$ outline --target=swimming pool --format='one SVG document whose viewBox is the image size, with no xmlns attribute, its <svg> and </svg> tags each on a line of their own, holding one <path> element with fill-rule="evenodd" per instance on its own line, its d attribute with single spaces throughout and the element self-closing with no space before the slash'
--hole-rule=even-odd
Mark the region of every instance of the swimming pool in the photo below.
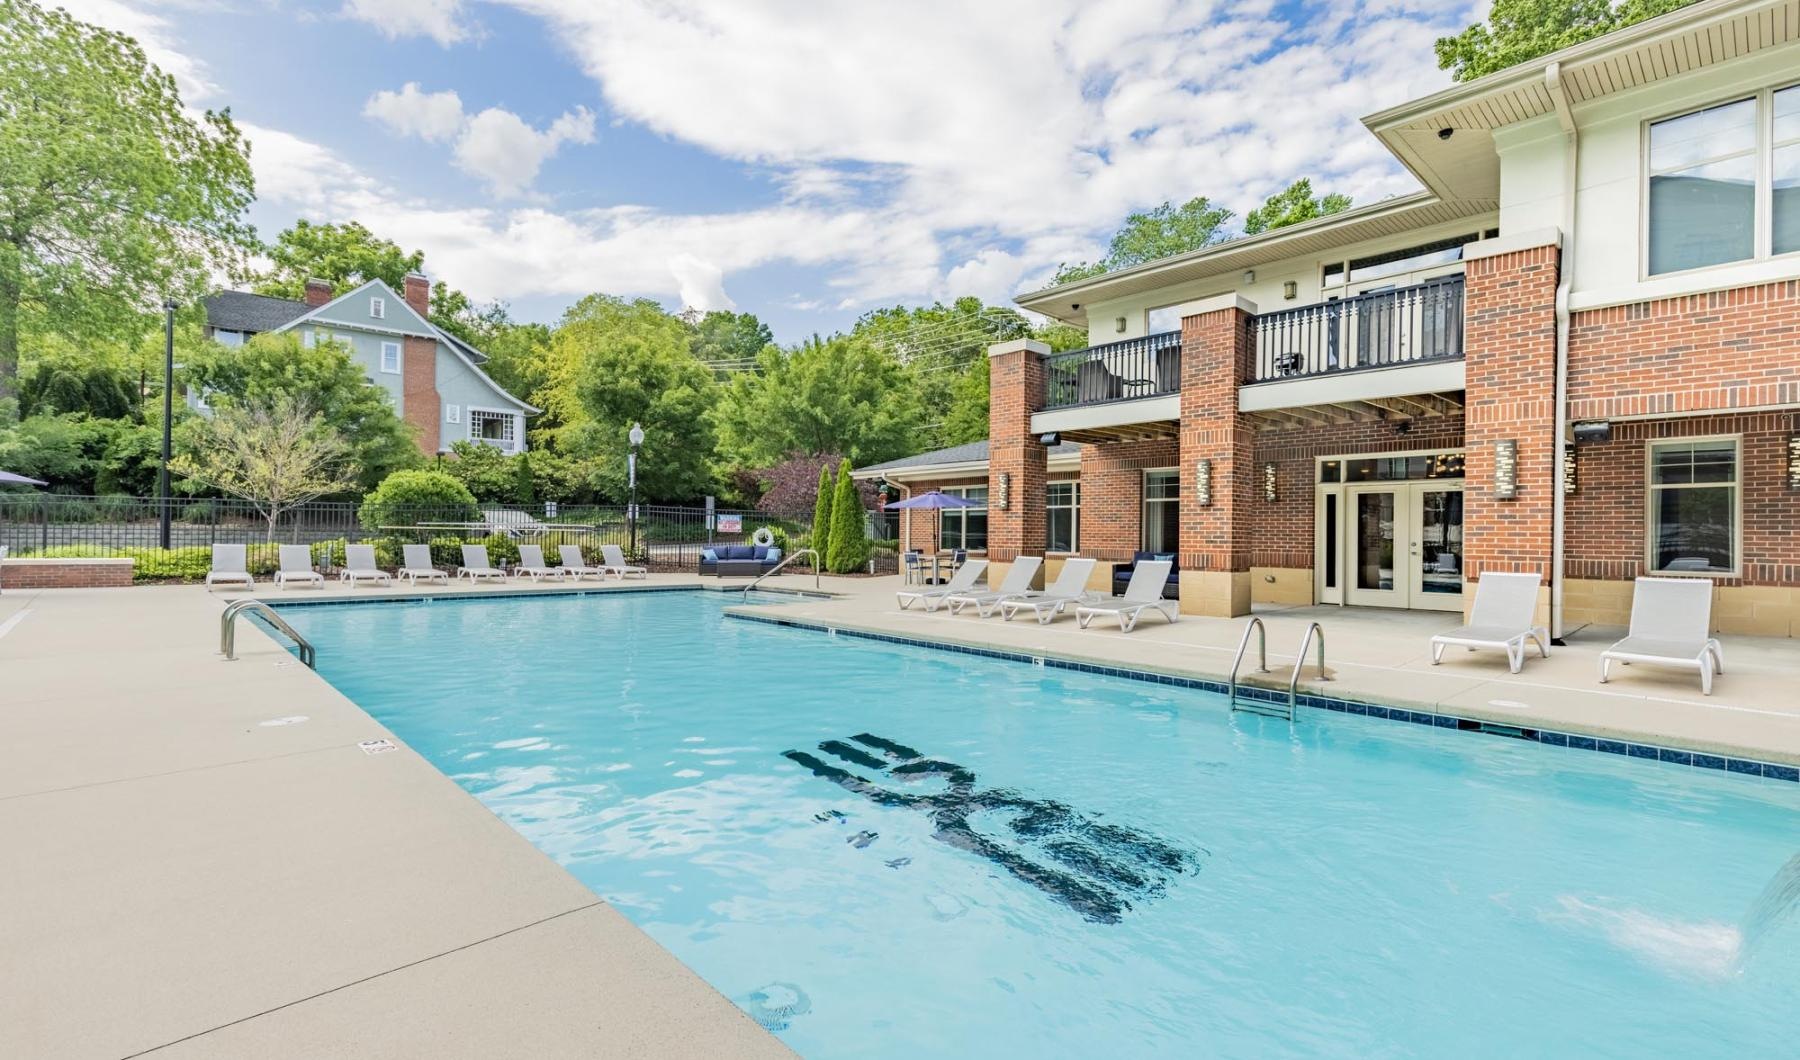
<svg viewBox="0 0 1800 1060">
<path fill-rule="evenodd" d="M 1800 877 L 1800 785 L 1312 710 L 1297 724 L 1228 712 L 1213 694 L 725 618 L 736 594 L 656 593 L 293 607 L 282 613 L 318 647 L 321 674 L 805 1056 L 1508 1055 L 1699 1055 L 1792 1049 L 1791 1015 L 1800 999 L 1800 931 L 1786 917 Z"/>
</svg>

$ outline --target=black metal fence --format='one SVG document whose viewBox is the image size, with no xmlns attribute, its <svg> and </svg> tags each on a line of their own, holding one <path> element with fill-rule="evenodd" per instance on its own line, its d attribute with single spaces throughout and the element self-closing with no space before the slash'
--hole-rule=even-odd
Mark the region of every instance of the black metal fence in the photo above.
<svg viewBox="0 0 1800 1060">
<path fill-rule="evenodd" d="M 1177 393 L 1181 386 L 1180 332 L 1165 332 L 1047 356 L 1044 409 L 1069 407 Z"/>
<path fill-rule="evenodd" d="M 1375 292 L 1255 317 L 1256 357 L 1248 383 L 1318 375 L 1333 372 L 1463 357 L 1464 278 L 1457 274 L 1394 290 Z"/>
<path fill-rule="evenodd" d="M 625 505 L 482 505 L 474 519 L 466 509 L 388 508 L 366 525 L 355 502 L 314 502 L 285 511 L 272 525 L 253 503 L 234 499 L 177 499 L 171 502 L 169 550 L 162 550 L 158 501 L 120 496 L 89 497 L 31 493 L 0 493 L 0 543 L 13 558 L 133 557 L 140 578 L 198 579 L 207 571 L 212 544 L 245 544 L 252 574 L 275 570 L 280 544 L 312 545 L 315 565 L 325 568 L 341 567 L 346 543 L 375 544 L 378 564 L 397 567 L 403 544 L 428 544 L 439 566 L 459 565 L 461 544 L 486 544 L 494 562 L 516 563 L 518 544 L 540 544 L 552 565 L 558 561 L 558 545 L 575 545 L 591 560 L 598 560 L 602 545 L 617 545 L 637 561 L 659 571 L 697 570 L 702 550 L 713 545 L 751 544 L 756 531 L 767 526 L 787 552 L 810 544 L 812 512 L 783 513 L 640 504 L 635 527 Z M 876 571 L 894 570 L 895 559 L 884 550 L 876 549 Z"/>
</svg>

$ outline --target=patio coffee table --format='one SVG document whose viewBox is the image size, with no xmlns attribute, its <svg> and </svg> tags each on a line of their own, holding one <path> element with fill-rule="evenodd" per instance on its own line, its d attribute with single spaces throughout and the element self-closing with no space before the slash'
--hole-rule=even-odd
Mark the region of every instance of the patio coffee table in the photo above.
<svg viewBox="0 0 1800 1060">
<path fill-rule="evenodd" d="M 754 559 L 719 559 L 716 564 L 717 574 L 721 577 L 754 577 L 762 573 L 762 562 Z"/>
</svg>

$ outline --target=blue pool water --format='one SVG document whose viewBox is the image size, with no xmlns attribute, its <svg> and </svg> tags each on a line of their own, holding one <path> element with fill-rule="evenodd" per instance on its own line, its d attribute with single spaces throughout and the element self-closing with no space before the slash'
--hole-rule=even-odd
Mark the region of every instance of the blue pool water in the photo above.
<svg viewBox="0 0 1800 1060">
<path fill-rule="evenodd" d="M 721 593 L 652 594 L 292 608 L 283 614 L 318 646 L 321 674 L 802 1054 L 814 1057 L 1320 1055 L 1793 1055 L 1800 998 L 1800 928 L 1787 915 L 1800 865 L 1800 785 L 1313 710 L 1298 725 L 1225 711 L 1218 695 L 724 618 Z"/>
</svg>

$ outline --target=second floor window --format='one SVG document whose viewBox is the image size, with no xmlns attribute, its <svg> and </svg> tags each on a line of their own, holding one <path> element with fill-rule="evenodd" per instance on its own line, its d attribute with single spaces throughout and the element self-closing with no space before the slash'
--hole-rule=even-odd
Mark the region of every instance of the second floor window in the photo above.
<svg viewBox="0 0 1800 1060">
<path fill-rule="evenodd" d="M 375 319 L 383 319 L 385 316 L 385 300 L 380 297 L 371 297 L 369 304 L 369 315 Z"/>
<path fill-rule="evenodd" d="M 1647 174 L 1646 273 L 1652 276 L 1800 251 L 1800 86 L 1793 86 L 1651 123 L 1648 128 Z"/>
<path fill-rule="evenodd" d="M 380 365 L 382 373 L 397 374 L 401 372 L 401 344 L 393 342 L 382 342 L 381 347 L 381 356 Z"/>
<path fill-rule="evenodd" d="M 468 417 L 470 438 L 475 441 L 485 443 L 507 451 L 514 449 L 516 441 L 515 426 L 515 417 L 511 414 L 470 409 Z"/>
</svg>

